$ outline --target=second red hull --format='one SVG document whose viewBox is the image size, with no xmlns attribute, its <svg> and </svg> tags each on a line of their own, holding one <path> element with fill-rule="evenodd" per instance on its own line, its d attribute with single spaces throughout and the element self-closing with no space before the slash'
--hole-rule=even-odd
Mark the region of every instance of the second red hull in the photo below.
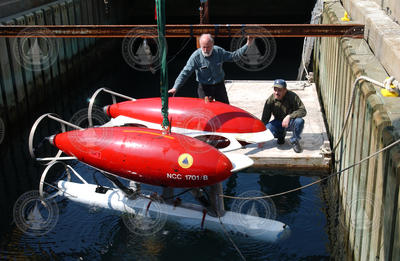
<svg viewBox="0 0 400 261">
<path fill-rule="evenodd" d="M 266 127 L 259 119 L 247 112 L 237 107 L 219 102 L 206 102 L 202 99 L 192 98 L 179 97 L 175 98 L 169 98 L 169 115 L 172 127 L 212 132 L 233 133 L 252 133 L 265 131 Z M 108 106 L 106 111 L 110 117 L 115 118 L 121 115 L 128 117 L 161 125 L 162 121 L 161 108 L 161 98 L 147 98 L 133 101 L 122 102 Z"/>
</svg>

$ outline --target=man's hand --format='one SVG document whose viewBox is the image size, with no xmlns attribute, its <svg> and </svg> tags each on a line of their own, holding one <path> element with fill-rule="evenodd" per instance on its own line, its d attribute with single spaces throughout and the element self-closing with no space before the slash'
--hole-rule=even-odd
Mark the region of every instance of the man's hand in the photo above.
<svg viewBox="0 0 400 261">
<path fill-rule="evenodd" d="M 247 36 L 247 44 L 248 46 L 252 45 L 252 44 L 254 41 L 254 37 Z"/>
<path fill-rule="evenodd" d="M 284 128 L 288 128 L 290 121 L 290 115 L 288 115 L 283 119 L 282 123 L 282 127 Z"/>
<path fill-rule="evenodd" d="M 168 94 L 173 94 L 174 96 L 177 90 L 173 88 L 169 90 L 168 89 Z"/>
</svg>

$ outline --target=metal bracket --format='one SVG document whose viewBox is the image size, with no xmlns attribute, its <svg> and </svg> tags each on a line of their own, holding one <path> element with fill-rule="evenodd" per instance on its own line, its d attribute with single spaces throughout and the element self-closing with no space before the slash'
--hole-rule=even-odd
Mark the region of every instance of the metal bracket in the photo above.
<svg viewBox="0 0 400 261">
<path fill-rule="evenodd" d="M 137 99 L 118 93 L 105 88 L 99 88 L 99 89 L 95 91 L 95 92 L 90 99 L 89 105 L 88 108 L 88 119 L 89 127 L 93 127 L 93 123 L 92 114 L 93 106 L 96 98 L 99 94 L 101 92 L 105 92 L 111 94 L 113 103 L 114 105 L 116 102 L 116 97 L 114 96 L 117 96 L 124 99 L 129 100 L 135 101 Z"/>
</svg>

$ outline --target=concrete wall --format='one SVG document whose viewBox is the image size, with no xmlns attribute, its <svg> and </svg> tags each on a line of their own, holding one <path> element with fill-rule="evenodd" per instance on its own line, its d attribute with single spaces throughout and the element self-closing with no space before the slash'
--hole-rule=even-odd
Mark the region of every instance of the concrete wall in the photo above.
<svg viewBox="0 0 400 261">
<path fill-rule="evenodd" d="M 360 164 L 350 168 L 342 173 L 331 178 L 328 197 L 332 211 L 328 211 L 332 246 L 332 254 L 339 260 L 399 260 L 400 236 L 399 188 L 400 184 L 400 146 L 398 145 Z M 326 114 L 332 144 L 336 144 L 339 139 L 344 123 L 347 110 L 353 90 L 353 86 L 356 78 L 363 75 L 381 82 L 388 76 L 385 68 L 377 57 L 372 53 L 366 40 L 345 38 L 317 38 L 314 55 L 314 69 L 315 77 Z M 340 171 L 383 148 L 400 137 L 400 98 L 393 98 L 383 97 L 380 93 L 380 88 L 366 81 L 360 81 L 356 84 L 354 103 L 350 116 L 348 126 L 345 131 L 343 140 L 335 151 L 335 170 Z M 323 24 L 342 23 L 340 20 L 345 10 L 339 2 L 324 3 Z"/>
<path fill-rule="evenodd" d="M 395 76 L 399 81 L 400 77 L 400 27 L 399 23 L 400 17 L 400 1 L 396 0 L 342 0 L 344 7 L 348 12 L 352 21 L 359 23 L 365 24 L 366 27 L 365 38 L 373 52 L 391 76 Z"/>
<path fill-rule="evenodd" d="M 378 4 L 383 11 L 396 22 L 399 23 L 400 21 L 400 1 L 396 0 L 372 0 L 377 4 Z"/>
</svg>

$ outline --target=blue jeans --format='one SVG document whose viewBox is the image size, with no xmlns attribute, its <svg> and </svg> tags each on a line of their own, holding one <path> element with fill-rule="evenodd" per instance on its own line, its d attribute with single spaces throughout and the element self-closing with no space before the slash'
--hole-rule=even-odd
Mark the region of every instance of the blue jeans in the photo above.
<svg viewBox="0 0 400 261">
<path fill-rule="evenodd" d="M 273 120 L 267 123 L 266 126 L 271 132 L 274 136 L 276 138 L 283 137 L 283 139 L 286 135 L 286 131 L 292 131 L 294 135 L 290 138 L 290 142 L 292 143 L 301 139 L 301 134 L 303 130 L 304 126 L 304 122 L 303 118 L 295 118 L 290 120 L 288 128 L 283 128 L 282 125 L 282 121 L 278 120 Z"/>
</svg>

